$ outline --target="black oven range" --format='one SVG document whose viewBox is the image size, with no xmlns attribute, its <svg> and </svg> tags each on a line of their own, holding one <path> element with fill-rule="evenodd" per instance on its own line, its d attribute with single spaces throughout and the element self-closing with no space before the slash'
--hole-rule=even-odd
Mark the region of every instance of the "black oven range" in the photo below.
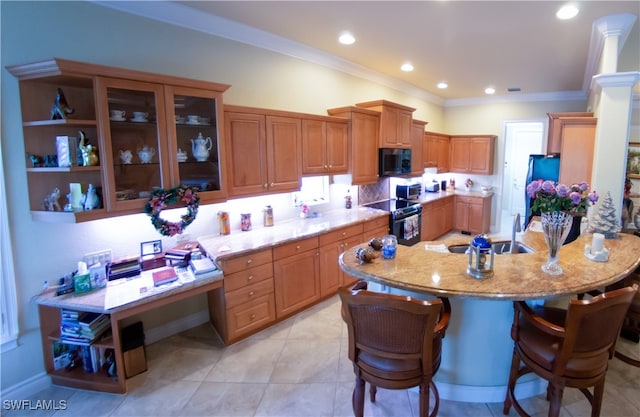
<svg viewBox="0 0 640 417">
<path fill-rule="evenodd" d="M 390 217 L 389 224 L 391 233 L 397 237 L 398 243 L 407 246 L 411 246 L 419 242 L 421 238 L 422 205 L 418 202 L 414 200 L 392 199 L 369 203 L 363 205 L 366 207 L 383 210 L 390 213 Z"/>
</svg>

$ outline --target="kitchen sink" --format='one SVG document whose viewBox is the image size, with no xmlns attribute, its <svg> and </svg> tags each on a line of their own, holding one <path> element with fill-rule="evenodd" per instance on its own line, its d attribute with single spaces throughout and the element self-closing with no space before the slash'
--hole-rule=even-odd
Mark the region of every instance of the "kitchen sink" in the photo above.
<svg viewBox="0 0 640 417">
<path fill-rule="evenodd" d="M 503 254 L 511 254 L 511 241 L 499 241 L 493 243 L 494 249 L 496 255 Z M 462 244 L 460 245 L 454 245 L 448 246 L 448 251 L 451 253 L 465 254 L 469 246 L 470 245 Z M 532 249 L 520 242 L 515 242 L 516 254 L 523 253 L 530 253 L 534 252 Z"/>
</svg>

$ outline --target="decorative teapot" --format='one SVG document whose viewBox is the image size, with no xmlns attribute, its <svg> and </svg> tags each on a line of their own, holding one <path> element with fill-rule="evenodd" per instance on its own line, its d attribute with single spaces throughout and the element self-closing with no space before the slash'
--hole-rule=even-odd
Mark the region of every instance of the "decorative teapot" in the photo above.
<svg viewBox="0 0 640 417">
<path fill-rule="evenodd" d="M 155 154 L 155 149 L 146 145 L 142 147 L 144 148 L 138 149 L 138 155 L 142 163 L 150 163 L 152 159 Z"/>
<path fill-rule="evenodd" d="M 120 150 L 120 158 L 123 164 L 131 164 L 132 162 L 133 155 L 131 151 L 129 150 L 124 150 L 126 151 Z"/>
<path fill-rule="evenodd" d="M 212 141 L 210 137 L 203 138 L 202 133 L 199 133 L 197 139 L 191 139 L 192 145 L 192 153 L 195 159 L 200 162 L 205 161 L 209 158 L 209 152 L 212 147 Z"/>
</svg>

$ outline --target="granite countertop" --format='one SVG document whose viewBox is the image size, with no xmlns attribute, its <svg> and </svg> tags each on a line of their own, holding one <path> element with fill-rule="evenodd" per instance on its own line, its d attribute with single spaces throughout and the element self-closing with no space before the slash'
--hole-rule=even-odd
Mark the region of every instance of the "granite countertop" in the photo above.
<svg viewBox="0 0 640 417">
<path fill-rule="evenodd" d="M 422 204 L 432 202 L 446 197 L 453 196 L 465 196 L 472 197 L 489 198 L 493 196 L 494 192 L 489 192 L 485 193 L 480 191 L 469 191 L 457 189 L 453 190 L 448 189 L 447 191 L 431 192 L 422 192 L 418 201 Z"/>
<path fill-rule="evenodd" d="M 587 259 L 584 255 L 585 245 L 591 245 L 592 234 L 583 234 L 575 241 L 562 247 L 559 253 L 559 262 L 565 272 L 559 276 L 550 276 L 541 271 L 541 266 L 546 260 L 548 251 L 542 233 L 529 229 L 516 239 L 535 251 L 530 253 L 494 255 L 494 276 L 479 280 L 467 275 L 468 255 L 449 253 L 445 247 L 456 244 L 468 244 L 471 237 L 444 241 L 422 242 L 410 247 L 398 246 L 396 258 L 392 260 L 383 260 L 381 255 L 371 263 L 360 265 L 353 254 L 355 249 L 341 254 L 339 263 L 342 269 L 355 277 L 395 287 L 442 296 L 458 296 L 488 299 L 520 300 L 553 297 L 584 292 L 605 286 L 621 279 L 637 268 L 640 263 L 640 237 L 621 233 L 620 239 L 607 239 L 604 246 L 610 250 L 608 262 L 597 262 Z"/>
<path fill-rule="evenodd" d="M 232 257 L 257 250 L 264 249 L 301 239 L 316 236 L 334 229 L 368 221 L 381 217 L 389 216 L 389 212 L 365 207 L 355 207 L 351 209 L 337 209 L 322 213 L 322 216 L 316 218 L 292 219 L 277 222 L 273 227 L 263 227 L 244 232 L 240 231 L 235 231 L 228 235 L 211 235 L 199 237 L 197 240 L 203 250 L 215 261 L 228 257 Z"/>
</svg>

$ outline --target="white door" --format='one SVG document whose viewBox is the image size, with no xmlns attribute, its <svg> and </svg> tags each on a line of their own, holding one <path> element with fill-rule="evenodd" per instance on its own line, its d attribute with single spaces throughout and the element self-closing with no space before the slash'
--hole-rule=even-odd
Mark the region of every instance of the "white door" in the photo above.
<svg viewBox="0 0 640 417">
<path fill-rule="evenodd" d="M 528 168 L 529 155 L 534 154 L 542 154 L 544 150 L 544 122 L 506 122 L 504 174 L 503 183 L 503 189 L 505 190 L 503 211 L 506 211 L 511 217 L 519 212 L 523 219 L 525 215 L 525 197 L 526 179 Z"/>
</svg>

